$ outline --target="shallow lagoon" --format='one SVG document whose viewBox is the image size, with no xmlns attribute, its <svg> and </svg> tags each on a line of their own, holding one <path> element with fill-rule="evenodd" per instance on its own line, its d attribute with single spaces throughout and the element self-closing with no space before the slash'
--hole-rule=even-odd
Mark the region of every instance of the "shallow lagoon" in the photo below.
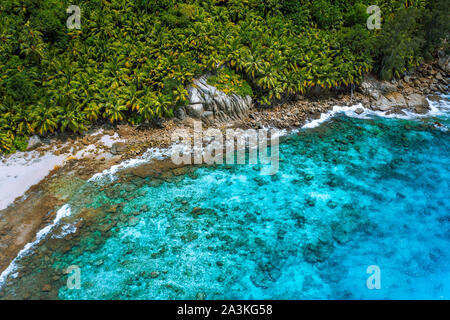
<svg viewBox="0 0 450 320">
<path fill-rule="evenodd" d="M 417 121 L 384 118 L 360 119 L 340 115 L 321 125 L 286 137 L 280 146 L 280 170 L 276 176 L 262 176 L 258 165 L 200 167 L 193 171 L 164 180 L 138 177 L 122 182 L 80 192 L 77 200 L 68 202 L 75 213 L 82 207 L 99 208 L 98 215 L 87 233 L 70 240 L 70 246 L 52 248 L 51 259 L 41 259 L 41 264 L 52 262 L 50 269 L 34 268 L 30 275 L 52 278 L 51 270 L 61 270 L 76 264 L 81 268 L 81 290 L 69 290 L 63 282 L 58 290 L 60 299 L 244 299 L 450 299 L 450 204 L 448 200 L 450 177 L 449 167 L 450 157 L 449 120 L 447 116 Z M 381 271 L 381 290 L 369 290 L 366 285 L 367 267 L 377 265 Z"/>
</svg>

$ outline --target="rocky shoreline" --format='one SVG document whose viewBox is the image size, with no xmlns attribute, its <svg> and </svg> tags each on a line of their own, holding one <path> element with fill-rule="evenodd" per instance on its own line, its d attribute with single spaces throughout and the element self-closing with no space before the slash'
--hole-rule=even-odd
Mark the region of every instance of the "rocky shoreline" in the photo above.
<svg viewBox="0 0 450 320">
<path fill-rule="evenodd" d="M 54 168 L 47 177 L 31 188 L 6 209 L 0 211 L 0 273 L 4 271 L 9 264 L 26 244 L 32 242 L 38 232 L 52 220 L 58 210 L 76 190 L 95 174 L 122 162 L 142 155 L 150 148 L 168 148 L 171 144 L 171 133 L 176 129 L 182 128 L 192 130 L 194 120 L 202 120 L 205 128 L 212 127 L 224 130 L 231 127 L 252 128 L 274 127 L 281 129 L 294 129 L 303 126 L 308 120 L 320 118 L 321 114 L 328 112 L 336 105 L 345 106 L 360 104 L 365 108 L 387 114 L 405 114 L 405 111 L 425 115 L 429 110 L 427 99 L 439 99 L 438 93 L 448 93 L 449 77 L 449 59 L 441 58 L 436 63 L 423 65 L 413 73 L 395 81 L 379 81 L 372 77 L 368 77 L 353 92 L 320 90 L 315 95 L 299 96 L 294 100 L 269 109 L 249 107 L 248 99 L 233 98 L 235 102 L 227 109 L 223 109 L 213 100 L 199 97 L 198 91 L 191 89 L 190 93 L 196 97 L 197 112 L 202 104 L 201 112 L 197 113 L 187 108 L 185 113 L 176 118 L 146 126 L 119 125 L 115 127 L 108 125 L 98 126 L 82 136 L 73 136 L 62 134 L 44 139 L 36 137 L 30 140 L 29 152 L 34 152 L 37 158 L 47 153 L 66 157 L 63 164 Z M 364 112 L 363 107 L 356 109 L 356 113 Z M 148 174 L 138 170 L 134 174 Z M 7 156 L 2 161 L 7 163 Z M 218 113 L 218 121 L 214 121 Z M 224 98 L 219 94 L 220 100 Z"/>
<path fill-rule="evenodd" d="M 205 129 L 212 127 L 223 130 L 227 128 L 255 128 L 272 127 L 280 129 L 294 129 L 303 126 L 308 120 L 316 119 L 336 106 L 349 106 L 359 104 L 370 110 L 383 112 L 387 115 L 394 114 L 404 115 L 406 111 L 417 114 L 425 114 L 430 110 L 427 98 L 431 100 L 440 100 L 440 94 L 447 93 L 450 82 L 447 57 L 447 65 L 436 62 L 432 64 L 424 64 L 413 73 L 405 75 L 402 79 L 389 81 L 380 81 L 369 75 L 365 79 L 355 90 L 349 93 L 347 89 L 317 89 L 312 95 L 296 96 L 294 100 L 269 108 L 248 107 L 248 97 L 242 99 L 231 97 L 229 101 L 236 100 L 235 105 L 227 100 L 223 105 L 231 104 L 228 109 L 212 99 L 215 94 L 220 101 L 225 99 L 216 89 L 207 100 L 211 103 L 200 103 L 205 95 L 200 95 L 195 87 L 189 90 L 192 104 L 182 109 L 182 115 L 175 118 L 152 124 L 137 126 L 126 124 L 120 124 L 114 127 L 109 124 L 100 125 L 79 136 L 62 134 L 44 139 L 35 136 L 30 140 L 29 149 L 38 151 L 41 155 L 49 151 L 57 155 L 66 155 L 73 158 L 84 148 L 91 145 L 95 146 L 95 151 L 77 159 L 84 161 L 91 161 L 95 163 L 94 171 L 89 170 L 89 166 L 85 169 L 86 175 L 97 172 L 128 159 L 141 155 L 150 148 L 168 148 L 171 144 L 171 133 L 177 129 L 192 129 L 194 121 L 202 121 Z M 203 114 L 213 108 L 223 108 L 220 114 L 225 114 L 213 119 Z M 201 105 L 204 111 L 197 113 L 191 110 L 191 105 Z M 105 136 L 114 143 L 110 145 L 103 144 L 101 139 Z M 205 82 L 198 82 L 199 87 Z M 355 112 L 362 113 L 362 108 Z"/>
</svg>

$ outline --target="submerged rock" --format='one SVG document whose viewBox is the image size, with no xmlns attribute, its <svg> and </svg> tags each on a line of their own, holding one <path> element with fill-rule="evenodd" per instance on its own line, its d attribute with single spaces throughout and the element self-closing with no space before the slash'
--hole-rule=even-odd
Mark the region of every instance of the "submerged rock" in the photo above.
<svg viewBox="0 0 450 320">
<path fill-rule="evenodd" d="M 52 286 L 50 284 L 46 284 L 42 287 L 42 291 L 45 292 L 50 292 L 52 290 Z"/>
<path fill-rule="evenodd" d="M 198 292 L 196 295 L 196 299 L 199 300 L 205 300 L 206 296 L 207 295 L 203 292 Z"/>
<path fill-rule="evenodd" d="M 327 206 L 332 209 L 336 208 L 338 205 L 337 203 L 332 200 L 330 200 L 327 202 Z"/>
<path fill-rule="evenodd" d="M 306 204 L 310 207 L 311 207 L 315 206 L 316 202 L 317 201 L 313 198 L 308 196 L 308 197 L 305 198 Z"/>
<path fill-rule="evenodd" d="M 97 261 L 93 264 L 96 266 L 100 266 L 104 264 L 104 261 L 101 259 Z"/>
<path fill-rule="evenodd" d="M 331 241 L 323 243 L 324 242 L 318 241 L 320 242 L 312 243 L 306 245 L 302 248 L 303 250 L 303 256 L 306 261 L 312 263 L 322 262 L 326 260 L 329 256 L 333 250 L 334 246 Z"/>
<path fill-rule="evenodd" d="M 128 225 L 131 226 L 135 226 L 139 223 L 139 219 L 135 217 L 131 217 L 128 222 Z"/>
<path fill-rule="evenodd" d="M 199 207 L 194 207 L 191 212 L 192 215 L 196 218 L 203 213 L 201 208 Z"/>
<path fill-rule="evenodd" d="M 364 111 L 364 109 L 360 107 L 356 109 L 355 112 L 355 113 L 359 115 L 363 113 Z"/>
<path fill-rule="evenodd" d="M 186 242 L 191 242 L 197 239 L 198 239 L 198 235 L 195 233 L 191 232 L 187 232 L 186 234 L 181 236 L 181 238 L 184 242 L 188 243 Z"/>
</svg>

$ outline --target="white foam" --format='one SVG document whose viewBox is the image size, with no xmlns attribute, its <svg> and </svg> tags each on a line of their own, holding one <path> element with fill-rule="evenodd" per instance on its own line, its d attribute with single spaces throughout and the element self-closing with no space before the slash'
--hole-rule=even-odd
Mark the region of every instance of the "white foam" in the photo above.
<svg viewBox="0 0 450 320">
<path fill-rule="evenodd" d="M 36 240 L 25 245 L 23 249 L 18 254 L 10 264 L 2 273 L 0 276 L 0 288 L 3 286 L 8 276 L 14 277 L 18 275 L 16 272 L 18 267 L 17 263 L 20 259 L 29 254 L 32 249 L 47 235 L 52 231 L 55 226 L 59 223 L 61 219 L 70 215 L 71 213 L 70 206 L 66 204 L 58 210 L 55 218 L 52 223 L 39 231 L 36 235 Z M 138 159 L 133 159 L 127 160 L 104 171 L 96 174 L 87 181 L 92 181 L 100 179 L 104 177 L 108 177 L 113 180 L 115 179 L 115 173 L 120 170 L 129 167 L 133 167 L 147 162 L 152 159 L 163 159 L 167 157 L 171 154 L 171 148 L 164 149 L 158 148 L 149 148 L 143 156 Z M 72 224 L 64 225 L 60 234 L 52 236 L 55 238 L 60 238 L 76 231 L 76 227 Z M 19 156 L 18 159 L 27 159 Z"/>
<path fill-rule="evenodd" d="M 135 167 L 142 164 L 147 163 L 153 159 L 163 160 L 171 155 L 173 146 L 169 148 L 151 148 L 146 151 L 143 155 L 137 158 L 133 159 L 129 159 L 124 161 L 117 165 L 115 165 L 108 169 L 103 170 L 103 171 L 92 176 L 87 182 L 98 181 L 108 177 L 110 181 L 114 181 L 116 179 L 115 175 L 117 172 L 126 168 Z"/>
<path fill-rule="evenodd" d="M 363 119 L 369 119 L 375 117 L 379 117 L 410 120 L 419 119 L 442 116 L 450 114 L 450 104 L 448 100 L 449 95 L 444 95 L 442 101 L 432 101 L 428 100 L 431 109 L 425 114 L 419 114 L 406 110 L 402 110 L 404 114 L 387 114 L 388 111 L 375 111 L 371 109 L 365 108 L 362 104 L 358 104 L 350 106 L 333 106 L 332 110 L 322 114 L 319 119 L 312 120 L 306 123 L 302 128 L 303 129 L 314 128 L 340 114 L 344 114 L 349 117 Z M 356 113 L 357 108 L 364 111 L 360 114 Z"/>
<path fill-rule="evenodd" d="M 74 223 L 69 224 L 65 224 L 64 227 L 63 225 L 59 234 L 54 234 L 53 233 L 52 238 L 54 238 L 60 239 L 66 237 L 67 235 L 75 233 L 77 230 L 77 229 Z"/>
<path fill-rule="evenodd" d="M 404 114 L 386 114 L 386 112 L 376 111 L 366 108 L 361 104 L 357 104 L 350 106 L 333 106 L 332 110 L 321 114 L 320 118 L 312 120 L 308 122 L 300 128 L 291 130 L 281 129 L 270 127 L 263 128 L 271 131 L 271 138 L 284 136 L 295 133 L 302 129 L 314 128 L 340 114 L 344 114 L 349 117 L 363 119 L 369 119 L 377 116 L 379 117 L 403 119 L 418 119 L 439 116 L 450 113 L 450 105 L 448 102 L 448 96 L 443 96 L 444 100 L 437 102 L 429 101 L 430 107 L 430 111 L 426 114 L 417 114 L 403 109 Z M 115 175 L 119 170 L 140 165 L 140 164 L 147 163 L 153 159 L 163 160 L 169 158 L 175 152 L 185 152 L 190 149 L 193 152 L 199 152 L 203 155 L 216 143 L 213 139 L 208 145 L 202 146 L 200 151 L 197 146 L 184 146 L 178 143 L 174 143 L 168 148 L 150 148 L 139 158 L 127 160 L 121 163 L 94 175 L 89 181 L 93 181 L 108 177 L 111 181 L 115 179 Z M 363 112 L 358 114 L 356 110 L 361 108 Z M 442 130 L 448 130 L 444 127 L 438 127 Z"/>
<path fill-rule="evenodd" d="M 17 262 L 19 260 L 30 253 L 30 252 L 36 245 L 40 243 L 43 238 L 50 233 L 55 226 L 59 223 L 61 219 L 70 215 L 71 213 L 70 206 L 66 204 L 58 210 L 55 218 L 51 224 L 47 226 L 42 229 L 36 234 L 36 238 L 34 241 L 27 244 L 25 246 L 14 259 L 10 264 L 2 273 L 0 276 L 0 288 L 2 288 L 8 276 L 14 276 L 16 273 L 18 267 Z"/>
</svg>

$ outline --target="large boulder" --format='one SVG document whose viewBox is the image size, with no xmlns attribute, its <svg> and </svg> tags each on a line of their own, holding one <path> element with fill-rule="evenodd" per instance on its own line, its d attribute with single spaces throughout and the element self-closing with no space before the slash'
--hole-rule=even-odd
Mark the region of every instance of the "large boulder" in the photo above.
<svg viewBox="0 0 450 320">
<path fill-rule="evenodd" d="M 359 85 L 358 90 L 363 94 L 370 97 L 370 98 L 374 100 L 378 100 L 380 97 L 380 93 L 378 89 L 377 88 L 377 83 L 376 79 L 367 77 L 369 78 L 364 79 L 362 83 Z"/>
<path fill-rule="evenodd" d="M 201 118 L 202 114 L 204 110 L 203 108 L 203 104 L 199 103 L 195 103 L 197 104 L 192 104 L 185 107 L 186 111 L 186 113 L 190 116 L 194 118 Z"/>
<path fill-rule="evenodd" d="M 425 96 L 418 94 L 414 93 L 412 94 L 411 94 L 406 97 L 406 101 L 409 108 L 416 112 L 420 114 L 427 113 L 430 108 L 429 109 L 429 104 Z"/>
<path fill-rule="evenodd" d="M 403 108 L 404 108 L 407 106 L 406 101 L 404 97 L 401 93 L 397 92 L 393 92 L 389 93 L 385 96 L 389 101 L 392 107 Z"/>
<path fill-rule="evenodd" d="M 386 111 L 392 108 L 391 102 L 384 96 L 383 95 L 379 95 L 379 98 L 372 104 L 372 108 L 376 110 L 385 111 Z"/>
<path fill-rule="evenodd" d="M 398 90 L 397 86 L 392 83 L 391 83 L 387 81 L 382 81 L 378 82 L 378 90 L 384 94 L 388 94 L 396 91 L 397 90 Z"/>
<path fill-rule="evenodd" d="M 31 137 L 30 136 L 27 147 L 27 151 L 30 151 L 35 149 L 43 144 L 39 136 L 35 135 Z"/>
<path fill-rule="evenodd" d="M 189 87 L 188 90 L 190 104 L 201 104 L 205 103 L 205 101 L 200 92 L 196 87 Z"/>
<path fill-rule="evenodd" d="M 385 95 L 379 94 L 379 98 L 372 104 L 373 108 L 381 111 L 385 111 L 393 109 L 399 109 L 406 108 L 407 106 L 406 100 L 402 94 L 398 92 L 391 92 Z"/>
<path fill-rule="evenodd" d="M 396 91 L 397 87 L 393 84 L 389 82 L 385 81 L 378 81 L 375 77 L 371 76 L 367 76 L 358 87 L 358 91 L 365 95 L 370 97 L 372 100 L 376 101 L 380 99 L 381 95 L 385 95 Z"/>
<path fill-rule="evenodd" d="M 214 121 L 214 113 L 211 111 L 205 111 L 201 116 L 202 120 L 207 123 L 213 123 Z"/>
<path fill-rule="evenodd" d="M 228 95 L 207 83 L 207 75 L 195 80 L 192 86 L 187 88 L 190 105 L 181 108 L 182 110 L 178 114 L 182 116 L 186 114 L 195 119 L 200 119 L 207 123 L 218 122 L 227 122 L 231 120 L 236 120 L 248 114 L 248 112 L 252 105 L 252 100 L 250 96 L 243 97 L 233 94 Z"/>
</svg>

